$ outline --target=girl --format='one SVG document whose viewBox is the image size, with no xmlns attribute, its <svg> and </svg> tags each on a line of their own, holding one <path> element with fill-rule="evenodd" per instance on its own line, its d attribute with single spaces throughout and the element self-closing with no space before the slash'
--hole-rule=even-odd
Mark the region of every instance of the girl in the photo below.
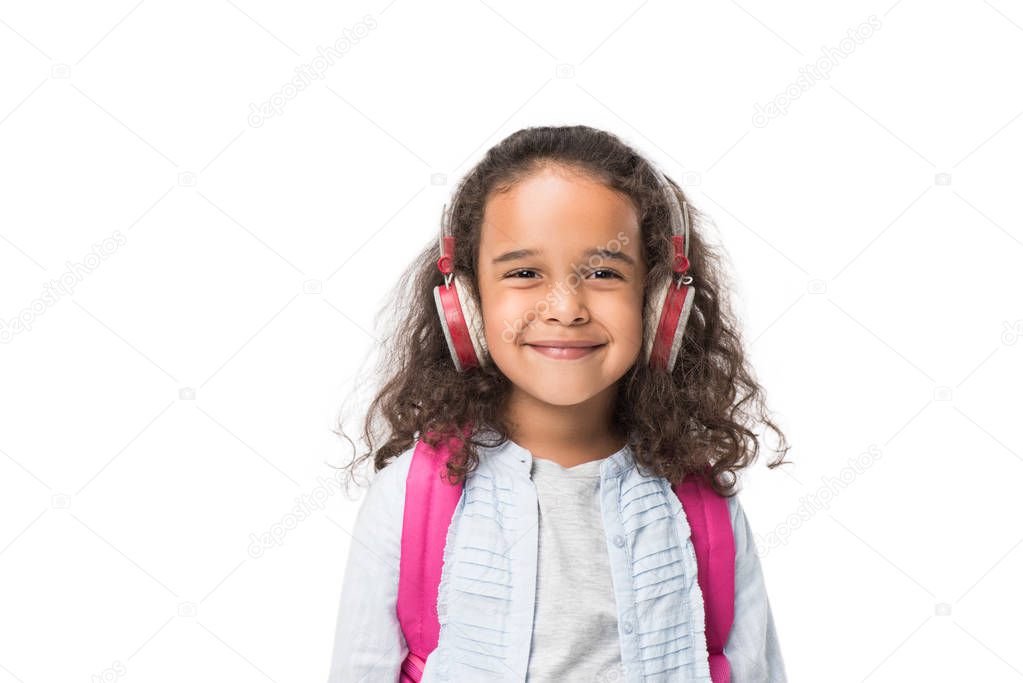
<svg viewBox="0 0 1023 683">
<path fill-rule="evenodd" d="M 432 448 L 462 427 L 443 464 L 450 484 L 463 486 L 447 529 L 436 605 L 440 638 L 425 660 L 422 681 L 711 681 L 703 597 L 696 573 L 690 523 L 671 486 L 688 475 L 725 500 L 734 539 L 734 614 L 714 681 L 779 683 L 787 680 L 752 533 L 736 494 L 737 473 L 756 459 L 759 444 L 750 422 L 762 422 L 780 436 L 779 466 L 787 449 L 784 436 L 766 415 L 761 388 L 749 368 L 724 294 L 719 255 L 702 239 L 700 217 L 678 186 L 613 134 L 583 126 L 524 128 L 497 144 L 461 182 L 441 226 L 448 239 L 426 249 L 396 288 L 398 323 L 381 358 L 386 381 L 370 406 L 363 435 L 370 449 L 347 467 L 353 476 L 359 463 L 372 457 L 377 472 L 358 514 L 344 579 L 330 682 L 398 681 L 409 650 L 397 607 L 403 528 L 410 470 L 420 438 Z M 666 292 L 679 325 L 665 332 L 658 317 Z M 460 335 L 451 307 L 463 313 L 469 335 Z M 375 415 L 386 425 L 378 443 Z"/>
</svg>

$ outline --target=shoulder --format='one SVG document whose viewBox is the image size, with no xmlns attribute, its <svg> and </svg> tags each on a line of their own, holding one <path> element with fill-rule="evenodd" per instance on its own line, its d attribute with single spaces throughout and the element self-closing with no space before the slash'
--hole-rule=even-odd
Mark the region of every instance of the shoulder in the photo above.
<svg viewBox="0 0 1023 683">
<path fill-rule="evenodd" d="M 413 445 L 394 458 L 382 469 L 377 472 L 375 482 L 380 480 L 382 486 L 390 488 L 399 488 L 404 489 L 405 484 L 410 468 L 416 446 Z"/>
<path fill-rule="evenodd" d="M 742 557 L 757 553 L 753 535 L 744 507 L 741 502 L 739 493 L 737 492 L 727 499 L 734 537 L 736 555 Z"/>
<path fill-rule="evenodd" d="M 393 459 L 383 468 L 374 474 L 365 495 L 363 506 L 371 513 L 385 513 L 393 516 L 396 511 L 399 520 L 403 513 L 406 482 L 416 446 L 412 446 Z"/>
<path fill-rule="evenodd" d="M 736 519 L 741 509 L 738 491 L 733 495 L 726 498 L 731 520 L 734 528 L 736 523 Z"/>
</svg>

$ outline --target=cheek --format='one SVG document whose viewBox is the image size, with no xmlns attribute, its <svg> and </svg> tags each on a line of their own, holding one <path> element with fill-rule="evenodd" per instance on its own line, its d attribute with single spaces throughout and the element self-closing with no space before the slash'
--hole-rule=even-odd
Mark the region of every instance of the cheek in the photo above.
<svg viewBox="0 0 1023 683">
<path fill-rule="evenodd" d="M 642 343 L 643 326 L 642 303 L 641 299 L 637 301 L 633 300 L 620 303 L 610 314 L 607 318 L 609 327 L 613 330 L 614 337 L 620 346 L 632 348 L 638 348 Z"/>
<path fill-rule="evenodd" d="M 485 325 L 489 333 L 503 333 L 505 342 L 514 340 L 506 338 L 510 335 L 509 330 L 513 330 L 516 335 L 520 333 L 527 327 L 535 323 L 539 316 L 543 315 L 546 309 L 544 301 L 534 293 L 528 292 L 505 291 L 501 295 L 485 305 L 484 316 Z"/>
</svg>

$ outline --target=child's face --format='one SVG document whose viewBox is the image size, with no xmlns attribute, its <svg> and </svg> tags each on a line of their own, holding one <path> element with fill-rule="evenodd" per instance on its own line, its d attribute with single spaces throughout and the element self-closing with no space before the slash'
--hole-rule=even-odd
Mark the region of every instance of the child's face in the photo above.
<svg viewBox="0 0 1023 683">
<path fill-rule="evenodd" d="M 595 181 L 560 168 L 541 172 L 515 185 L 510 191 L 494 195 L 486 205 L 481 236 L 478 276 L 486 338 L 491 357 L 516 388 L 545 403 L 566 406 L 578 404 L 611 387 L 636 362 L 642 343 L 644 279 L 646 275 L 638 217 L 630 200 Z M 568 340 L 598 345 L 590 349 L 556 349 L 539 345 Z M 532 254 L 509 254 L 527 249 Z M 602 254 L 592 254 L 593 249 L 607 250 Z"/>
</svg>

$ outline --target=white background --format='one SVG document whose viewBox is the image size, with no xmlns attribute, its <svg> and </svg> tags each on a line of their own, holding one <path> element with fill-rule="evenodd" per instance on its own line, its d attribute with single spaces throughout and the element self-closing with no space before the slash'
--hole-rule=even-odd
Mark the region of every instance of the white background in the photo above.
<svg viewBox="0 0 1023 683">
<path fill-rule="evenodd" d="M 1023 329 L 1021 185 L 1023 9 L 1009 1 L 797 3 L 543 2 L 369 3 L 143 2 L 3 4 L 0 8 L 0 383 L 0 681 L 321 681 L 327 674 L 343 571 L 358 503 L 325 483 L 348 452 L 330 428 L 378 334 L 373 316 L 407 261 L 434 238 L 440 209 L 456 182 L 489 147 L 522 126 L 583 123 L 613 131 L 662 166 L 711 217 L 731 260 L 736 301 L 755 369 L 793 446 L 790 465 L 768 472 L 763 455 L 747 475 L 741 499 L 756 533 L 790 681 L 1017 680 L 1023 677 L 1020 631 L 1023 441 L 1017 426 Z M 249 115 L 340 37 L 362 34 L 316 81 L 254 127 Z M 250 538 L 286 524 L 295 502 L 322 493 L 327 502 L 258 557 L 249 554 Z M 755 125 L 754 116 L 829 52 L 831 73 L 790 96 L 785 113 Z M 46 284 L 69 273 L 73 288 L 46 304 Z M 110 247 L 91 269 L 74 268 L 105 240 Z M 877 25 L 865 40 L 841 42 L 873 16 Z M 11 327 L 24 314 L 31 329 Z"/>
</svg>

